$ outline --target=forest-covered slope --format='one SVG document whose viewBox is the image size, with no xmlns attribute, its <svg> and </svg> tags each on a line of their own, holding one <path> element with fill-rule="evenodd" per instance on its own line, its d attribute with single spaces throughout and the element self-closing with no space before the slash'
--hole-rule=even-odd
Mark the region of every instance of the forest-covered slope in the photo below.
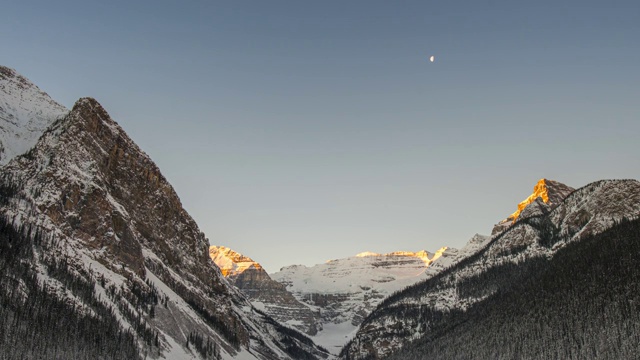
<svg viewBox="0 0 640 360">
<path fill-rule="evenodd" d="M 466 311 L 435 312 L 427 310 L 422 314 L 413 314 L 432 320 L 430 335 L 417 340 L 388 359 L 552 359 L 633 359 L 640 353 L 640 219 L 625 221 L 602 233 L 567 245 L 549 260 L 543 257 L 529 259 L 520 266 L 485 274 L 474 282 L 469 281 L 457 291 L 473 292 L 488 283 L 505 284 L 491 297 Z M 504 282 L 505 276 L 517 281 Z"/>
<path fill-rule="evenodd" d="M 122 329 L 114 311 L 102 303 L 95 295 L 94 284 L 70 271 L 66 262 L 45 255 L 41 264 L 64 289 L 67 296 L 82 299 L 85 306 L 80 307 L 75 303 L 55 295 L 57 289 L 50 289 L 38 279 L 38 274 L 33 267 L 37 251 L 43 254 L 53 245 L 51 239 L 35 231 L 30 227 L 18 226 L 8 223 L 4 217 L 0 217 L 0 350 L 0 359 L 44 359 L 48 358 L 65 359 L 115 359 L 119 358 L 136 359 L 140 358 L 138 349 L 133 332 L 129 329 Z M 157 344 L 157 332 L 147 331 L 147 345 Z"/>
<path fill-rule="evenodd" d="M 552 210 L 546 210 L 528 217 L 522 217 L 506 230 L 493 236 L 484 248 L 431 278 L 388 297 L 366 318 L 355 336 L 340 353 L 343 359 L 375 359 L 384 358 L 411 348 L 412 344 L 424 342 L 443 332 L 443 327 L 450 331 L 456 326 L 469 321 L 468 316 L 486 311 L 497 297 L 512 292 L 541 274 L 560 276 L 545 268 L 551 260 L 567 251 L 565 247 L 573 249 L 584 241 L 604 232 L 629 219 L 637 219 L 640 214 L 640 182 L 633 180 L 604 180 L 589 184 L 573 192 Z M 588 257 L 582 259 L 587 266 L 608 250 L 608 245 L 601 245 L 592 250 Z M 561 311 L 565 305 L 563 294 L 544 306 L 554 307 L 554 311 Z M 538 334 L 538 330 L 519 321 L 517 326 L 524 326 L 523 334 Z M 527 295 L 527 299 L 544 299 Z M 496 352 L 501 347 L 489 347 Z M 491 342 L 482 340 L 486 347 Z M 565 328 L 568 334 L 573 327 Z"/>
</svg>

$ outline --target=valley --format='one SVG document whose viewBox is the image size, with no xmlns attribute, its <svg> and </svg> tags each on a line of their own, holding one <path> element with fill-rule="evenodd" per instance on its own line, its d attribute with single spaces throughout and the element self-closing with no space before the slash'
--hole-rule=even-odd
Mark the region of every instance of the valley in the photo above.
<svg viewBox="0 0 640 360">
<path fill-rule="evenodd" d="M 297 265 L 294 253 L 290 264 L 269 275 L 260 264 L 259 254 L 241 254 L 233 250 L 233 244 L 211 244 L 157 165 L 129 136 L 95 98 L 79 98 L 69 110 L 13 69 L 0 67 L 0 328 L 0 358 L 199 359 L 351 359 L 490 358 L 630 358 L 640 350 L 638 317 L 640 182 L 632 179 L 602 179 L 577 188 L 544 178 L 535 183 L 532 194 L 503 213 L 507 216 L 495 224 L 491 235 L 473 235 L 462 248 L 417 249 L 380 254 L 367 251 L 311 266 Z"/>
</svg>

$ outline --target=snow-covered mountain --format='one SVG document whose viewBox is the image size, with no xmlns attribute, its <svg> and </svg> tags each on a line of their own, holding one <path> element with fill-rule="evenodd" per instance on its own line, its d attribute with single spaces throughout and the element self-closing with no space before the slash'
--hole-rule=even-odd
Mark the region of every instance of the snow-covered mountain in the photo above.
<svg viewBox="0 0 640 360">
<path fill-rule="evenodd" d="M 554 208 L 534 197 L 519 214 L 515 222 L 496 234 L 475 253 L 426 281 L 417 284 L 387 298 L 364 320 L 353 340 L 342 350 L 341 357 L 348 359 L 383 358 L 406 347 L 410 344 L 428 341 L 430 336 L 448 331 L 447 323 L 439 322 L 451 317 L 459 319 L 471 308 L 476 314 L 482 311 L 484 302 L 491 300 L 530 278 L 532 269 L 540 267 L 540 261 L 546 261 L 568 245 L 602 233 L 616 224 L 640 216 L 640 182 L 633 180 L 606 180 L 592 183 L 570 193 L 562 200 L 556 199 Z"/>
<path fill-rule="evenodd" d="M 387 254 L 364 252 L 352 257 L 328 261 L 311 267 L 300 265 L 288 266 L 273 274 L 267 274 L 259 263 L 224 246 L 210 246 L 210 257 L 220 268 L 223 275 L 249 298 L 252 304 L 280 322 L 305 332 L 318 344 L 336 354 L 355 332 L 362 321 L 385 297 L 406 287 L 429 278 L 474 253 L 488 241 L 490 237 L 477 234 L 461 249 L 443 247 L 434 253 L 422 252 L 395 252 Z"/>
<path fill-rule="evenodd" d="M 346 359 L 396 358 L 405 360 L 424 357 L 428 348 L 431 354 L 454 354 L 448 358 L 469 358 L 487 340 L 483 358 L 501 357 L 494 350 L 502 346 L 513 358 L 532 357 L 533 351 L 541 358 L 628 358 L 638 353 L 640 285 L 640 245 L 640 182 L 633 180 L 602 180 L 575 190 L 560 183 L 542 178 L 516 212 L 495 226 L 492 237 L 474 236 L 462 250 L 443 248 L 433 253 L 421 252 L 367 253 L 310 267 L 295 264 L 269 276 L 258 263 L 227 248 L 211 246 L 156 165 L 93 98 L 82 98 L 69 111 L 13 70 L 0 66 L 0 304 L 0 358 L 195 359 L 324 359 L 333 357 L 316 344 L 328 346 L 333 353 L 348 341 L 340 356 Z M 566 337 L 571 344 L 560 350 L 553 337 Z M 575 334 L 591 333 L 589 345 Z M 573 269 L 580 269 L 580 277 L 569 276 Z M 590 318 L 580 319 L 584 307 Z M 592 298 L 582 300 L 584 289 Z M 294 329 L 306 331 L 312 339 Z"/>
<path fill-rule="evenodd" d="M 322 330 L 312 337 L 319 344 L 335 353 L 351 338 L 364 318 L 387 296 L 408 286 L 431 277 L 472 253 L 489 238 L 485 236 L 476 234 L 462 250 L 443 247 L 434 253 L 424 251 L 414 252 L 395 252 L 387 254 L 364 252 L 352 257 L 328 261 L 311 267 L 300 265 L 287 266 L 270 276 L 275 280 L 283 284 L 300 301 L 304 303 L 320 315 L 322 323 Z"/>
<path fill-rule="evenodd" d="M 166 358 L 177 359 L 210 358 L 273 359 L 327 358 L 327 354 L 301 333 L 281 325 L 253 307 L 245 297 L 227 282 L 209 257 L 209 242 L 183 207 L 178 196 L 153 162 L 127 135 L 95 99 L 79 99 L 70 112 L 58 106 L 21 76 L 3 67 L 2 116 L 18 128 L 26 126 L 28 135 L 15 129 L 13 140 L 4 142 L 4 154 L 18 155 L 1 168 L 0 178 L 1 252 L 2 299 L 12 306 L 2 308 L 1 317 L 23 325 L 3 328 L 1 342 L 19 338 L 27 358 L 57 357 L 66 358 Z M 76 349 L 45 337 L 57 328 L 61 339 L 69 331 L 75 343 L 87 345 Z M 76 319 L 76 324 L 86 323 L 90 331 L 77 332 L 76 328 L 56 325 L 68 318 Z M 25 313 L 50 320 L 37 320 L 36 335 L 23 336 L 22 331 L 35 321 Z M 44 308 L 47 303 L 69 309 L 67 313 Z M 21 309 L 26 303 L 33 307 L 27 313 Z M 5 272 L 10 268 L 20 268 L 21 272 Z M 102 331 L 116 337 L 101 338 Z M 15 256 L 4 256 L 19 248 Z M 47 301 L 28 302 L 37 297 Z M 129 349 L 127 353 L 117 353 L 123 348 Z"/>
<path fill-rule="evenodd" d="M 255 307 L 263 311 L 276 320 L 284 324 L 297 329 L 309 335 L 316 335 L 318 331 L 322 329 L 319 312 L 313 310 L 308 306 L 300 302 L 288 291 L 284 285 L 271 279 L 261 265 L 250 258 L 223 246 L 211 246 L 209 252 L 212 260 L 221 269 L 222 273 L 230 282 L 244 293 Z"/>
<path fill-rule="evenodd" d="M 14 70 L 0 65 L 0 166 L 6 164 L 16 156 L 24 153 L 34 146 L 41 134 L 55 121 L 70 111 L 56 102 L 34 84 Z"/>
</svg>

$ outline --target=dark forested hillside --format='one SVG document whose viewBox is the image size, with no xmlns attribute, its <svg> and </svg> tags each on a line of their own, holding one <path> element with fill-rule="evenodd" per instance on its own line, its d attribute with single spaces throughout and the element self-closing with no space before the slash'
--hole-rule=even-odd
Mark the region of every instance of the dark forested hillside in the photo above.
<svg viewBox="0 0 640 360">
<path fill-rule="evenodd" d="M 506 283 L 495 294 L 466 311 L 440 312 L 425 309 L 424 318 L 431 328 L 428 334 L 389 358 L 406 360 L 415 359 L 590 359 L 596 358 L 635 359 L 640 352 L 640 219 L 620 223 L 603 233 L 568 245 L 559 251 L 549 260 L 540 257 L 531 259 L 521 266 L 502 269 L 499 274 L 484 273 L 483 277 L 513 277 L 520 281 L 488 281 L 492 283 Z M 477 279 L 478 283 L 469 282 L 458 287 L 459 292 L 476 292 L 487 279 Z"/>
<path fill-rule="evenodd" d="M 45 238 L 31 229 L 12 225 L 0 216 L 0 359 L 139 359 L 139 350 L 131 332 L 122 329 L 112 310 L 106 307 L 94 297 L 94 284 L 66 270 L 64 265 L 56 262 L 52 259 L 46 259 L 42 262 L 56 279 L 68 289 L 67 299 L 53 294 L 51 289 L 45 289 L 39 281 L 34 266 L 35 249 L 45 250 L 51 240 Z M 91 304 L 86 308 L 80 308 L 76 302 L 71 300 L 75 297 L 83 299 L 85 304 Z"/>
</svg>

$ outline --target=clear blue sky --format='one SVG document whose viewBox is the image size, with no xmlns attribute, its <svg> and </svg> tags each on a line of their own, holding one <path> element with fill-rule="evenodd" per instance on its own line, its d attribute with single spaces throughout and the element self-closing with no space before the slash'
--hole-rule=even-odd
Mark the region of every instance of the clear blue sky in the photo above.
<svg viewBox="0 0 640 360">
<path fill-rule="evenodd" d="M 460 247 L 475 233 L 489 234 L 493 224 L 514 211 L 517 203 L 529 195 L 538 178 L 546 177 L 577 187 L 602 178 L 640 178 L 640 1 L 630 1 L 101 1 L 24 1 L 5 2 L 0 13 L 0 64 L 15 68 L 68 108 L 81 96 L 94 96 L 157 163 L 212 244 L 228 246 L 262 263 L 271 272 L 291 263 L 313 264 L 366 251 L 435 250 L 443 245 Z"/>
</svg>

